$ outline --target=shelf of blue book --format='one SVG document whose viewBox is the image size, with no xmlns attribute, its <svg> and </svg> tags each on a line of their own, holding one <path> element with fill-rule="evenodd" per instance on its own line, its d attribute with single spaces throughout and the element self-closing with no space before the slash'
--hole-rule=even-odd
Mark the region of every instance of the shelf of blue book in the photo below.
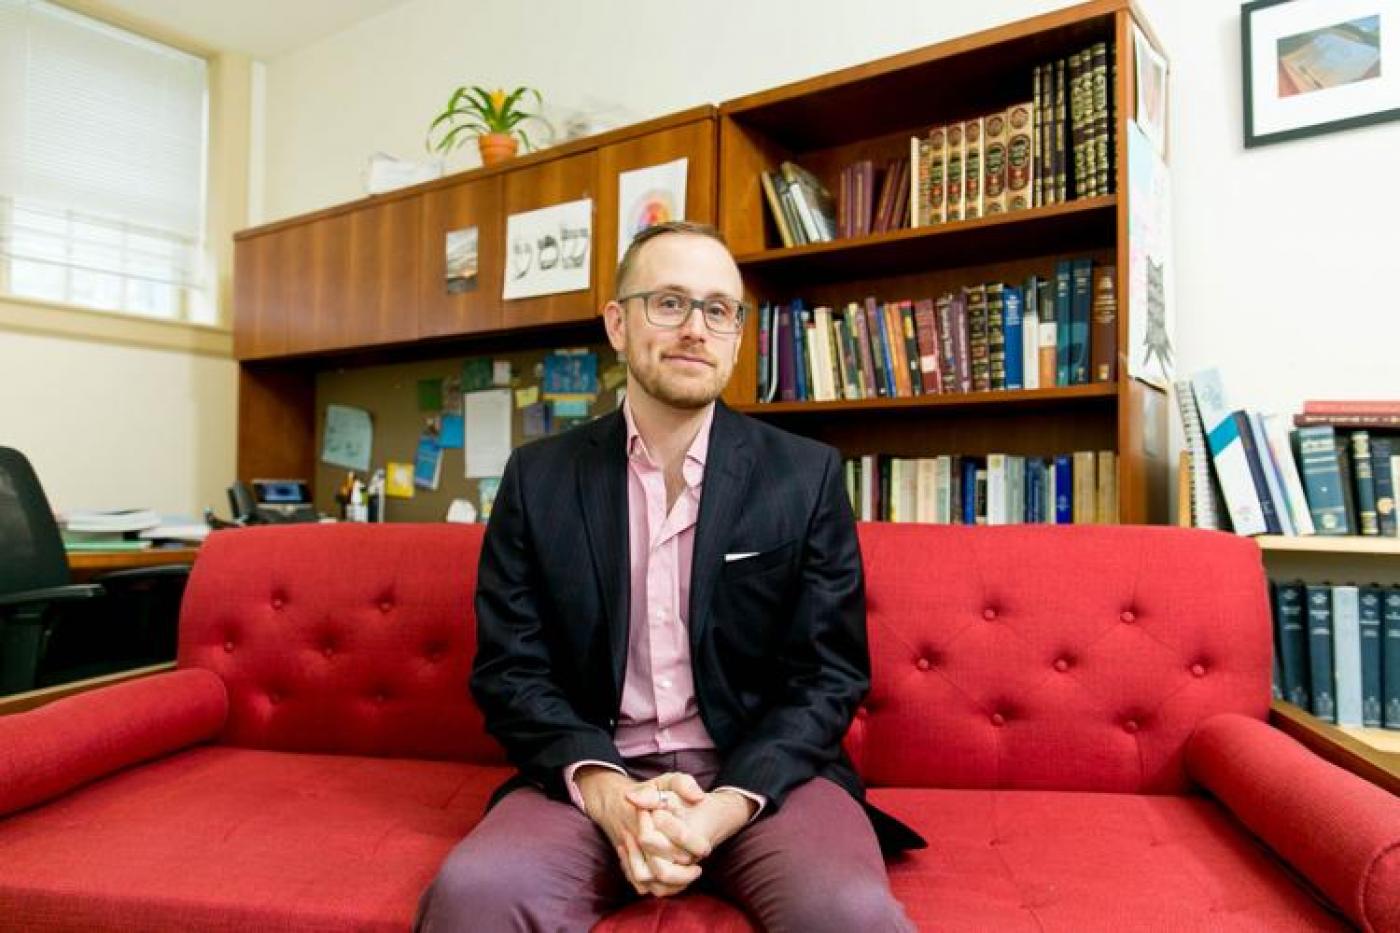
<svg viewBox="0 0 1400 933">
<path fill-rule="evenodd" d="M 738 255 L 735 260 L 746 274 L 811 282 L 893 275 L 974 265 L 994 256 L 998 261 L 1046 253 L 1047 249 L 1064 252 L 1096 249 L 1114 241 L 1118 195 L 1108 195 L 970 220 L 900 230 L 792 247 L 780 247 Z"/>
<path fill-rule="evenodd" d="M 819 412 L 850 412 L 935 408 L 967 408 L 983 406 L 1033 406 L 1038 404 L 1101 400 L 1117 397 L 1118 389 L 1116 382 L 1091 384 L 1047 389 L 991 391 L 918 395 L 914 396 L 857 400 L 801 401 L 741 404 L 733 407 L 740 411 L 756 415 Z"/>
</svg>

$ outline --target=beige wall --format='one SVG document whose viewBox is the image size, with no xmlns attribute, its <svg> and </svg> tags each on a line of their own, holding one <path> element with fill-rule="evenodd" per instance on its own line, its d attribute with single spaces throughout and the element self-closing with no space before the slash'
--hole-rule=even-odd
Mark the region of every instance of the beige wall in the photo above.
<svg viewBox="0 0 1400 933">
<path fill-rule="evenodd" d="M 267 64 L 265 203 L 269 220 L 357 197 L 365 158 L 377 149 L 413 158 L 422 154 L 423 130 L 451 88 L 462 82 L 538 86 L 547 100 L 568 107 L 592 101 L 618 106 L 632 120 L 726 98 L 1064 6 L 1047 0 L 970 4 L 941 0 L 889 0 L 872 7 L 843 0 L 724 0 L 687 4 L 618 0 L 573 4 L 528 0 L 412 0 L 358 26 Z M 1143 6 L 1173 59 L 1172 135 L 1178 360 L 1183 373 L 1218 364 L 1239 404 L 1287 411 L 1309 396 L 1395 396 L 1392 359 L 1400 342 L 1390 273 L 1400 239 L 1391 228 L 1400 211 L 1400 185 L 1394 183 L 1400 122 L 1245 152 L 1242 146 L 1237 2 L 1144 0 Z"/>
</svg>

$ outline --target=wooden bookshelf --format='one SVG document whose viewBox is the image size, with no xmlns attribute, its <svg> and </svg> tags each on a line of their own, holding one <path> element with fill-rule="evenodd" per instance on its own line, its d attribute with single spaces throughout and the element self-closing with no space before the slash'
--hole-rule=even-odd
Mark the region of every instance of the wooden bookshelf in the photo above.
<svg viewBox="0 0 1400 933">
<path fill-rule="evenodd" d="M 1332 725 L 1285 701 L 1274 700 L 1271 707 L 1271 723 L 1322 757 L 1396 794 L 1400 794 L 1400 732 L 1379 729 L 1345 728 Z"/>
<path fill-rule="evenodd" d="M 984 281 L 1019 283 L 1031 274 L 1050 278 L 1058 261 L 1084 257 L 1116 268 L 1118 284 L 1117 377 L 1113 382 L 1059 388 L 817 402 L 757 403 L 757 314 L 751 320 L 725 401 L 739 410 L 836 445 L 847 458 L 871 453 L 907 457 L 1001 453 L 1045 457 L 1080 450 L 1113 450 L 1118 456 L 1119 521 L 1134 523 L 1168 521 L 1167 395 L 1126 376 L 1128 265 L 1127 126 L 1134 97 L 1131 28 L 1135 22 L 1152 42 L 1152 32 L 1127 0 L 1098 0 L 740 98 L 719 106 L 719 218 L 755 306 L 801 299 L 807 307 L 838 307 L 873 296 L 880 301 L 927 299 Z M 1101 42 L 1111 43 L 1114 67 L 1113 194 L 954 222 L 784 248 L 762 191 L 761 175 L 789 159 L 816 175 L 831 192 L 839 191 L 842 168 L 861 159 L 883 162 L 909 156 L 909 138 L 950 122 L 977 117 L 1031 100 L 1033 68 Z"/>
<path fill-rule="evenodd" d="M 1335 555 L 1387 557 L 1400 557 L 1400 538 L 1387 538 L 1364 536 L 1320 536 L 1316 535 L 1300 536 L 1262 535 L 1255 538 L 1262 551 L 1273 553 L 1292 553 L 1316 555 Z"/>
</svg>

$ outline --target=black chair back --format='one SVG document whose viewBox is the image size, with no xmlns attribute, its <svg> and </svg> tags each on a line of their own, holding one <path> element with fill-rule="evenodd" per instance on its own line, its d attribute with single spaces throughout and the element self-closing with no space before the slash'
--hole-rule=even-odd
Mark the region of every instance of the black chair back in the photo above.
<svg viewBox="0 0 1400 933">
<path fill-rule="evenodd" d="M 17 450 L 0 446 L 0 594 L 67 585 L 71 579 L 59 528 L 37 476 L 26 457 Z"/>
</svg>

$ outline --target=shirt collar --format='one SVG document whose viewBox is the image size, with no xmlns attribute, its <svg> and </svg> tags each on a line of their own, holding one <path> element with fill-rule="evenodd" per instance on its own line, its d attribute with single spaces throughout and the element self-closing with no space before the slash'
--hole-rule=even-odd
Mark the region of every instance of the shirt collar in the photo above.
<svg viewBox="0 0 1400 933">
<path fill-rule="evenodd" d="M 701 425 L 687 452 L 682 471 L 688 486 L 696 486 L 700 484 L 706 460 L 715 408 L 713 401 L 706 409 Z M 626 429 L 626 448 L 629 458 L 639 457 L 648 462 L 653 462 L 644 442 L 637 428 L 629 400 L 625 398 L 622 406 Z"/>
</svg>

